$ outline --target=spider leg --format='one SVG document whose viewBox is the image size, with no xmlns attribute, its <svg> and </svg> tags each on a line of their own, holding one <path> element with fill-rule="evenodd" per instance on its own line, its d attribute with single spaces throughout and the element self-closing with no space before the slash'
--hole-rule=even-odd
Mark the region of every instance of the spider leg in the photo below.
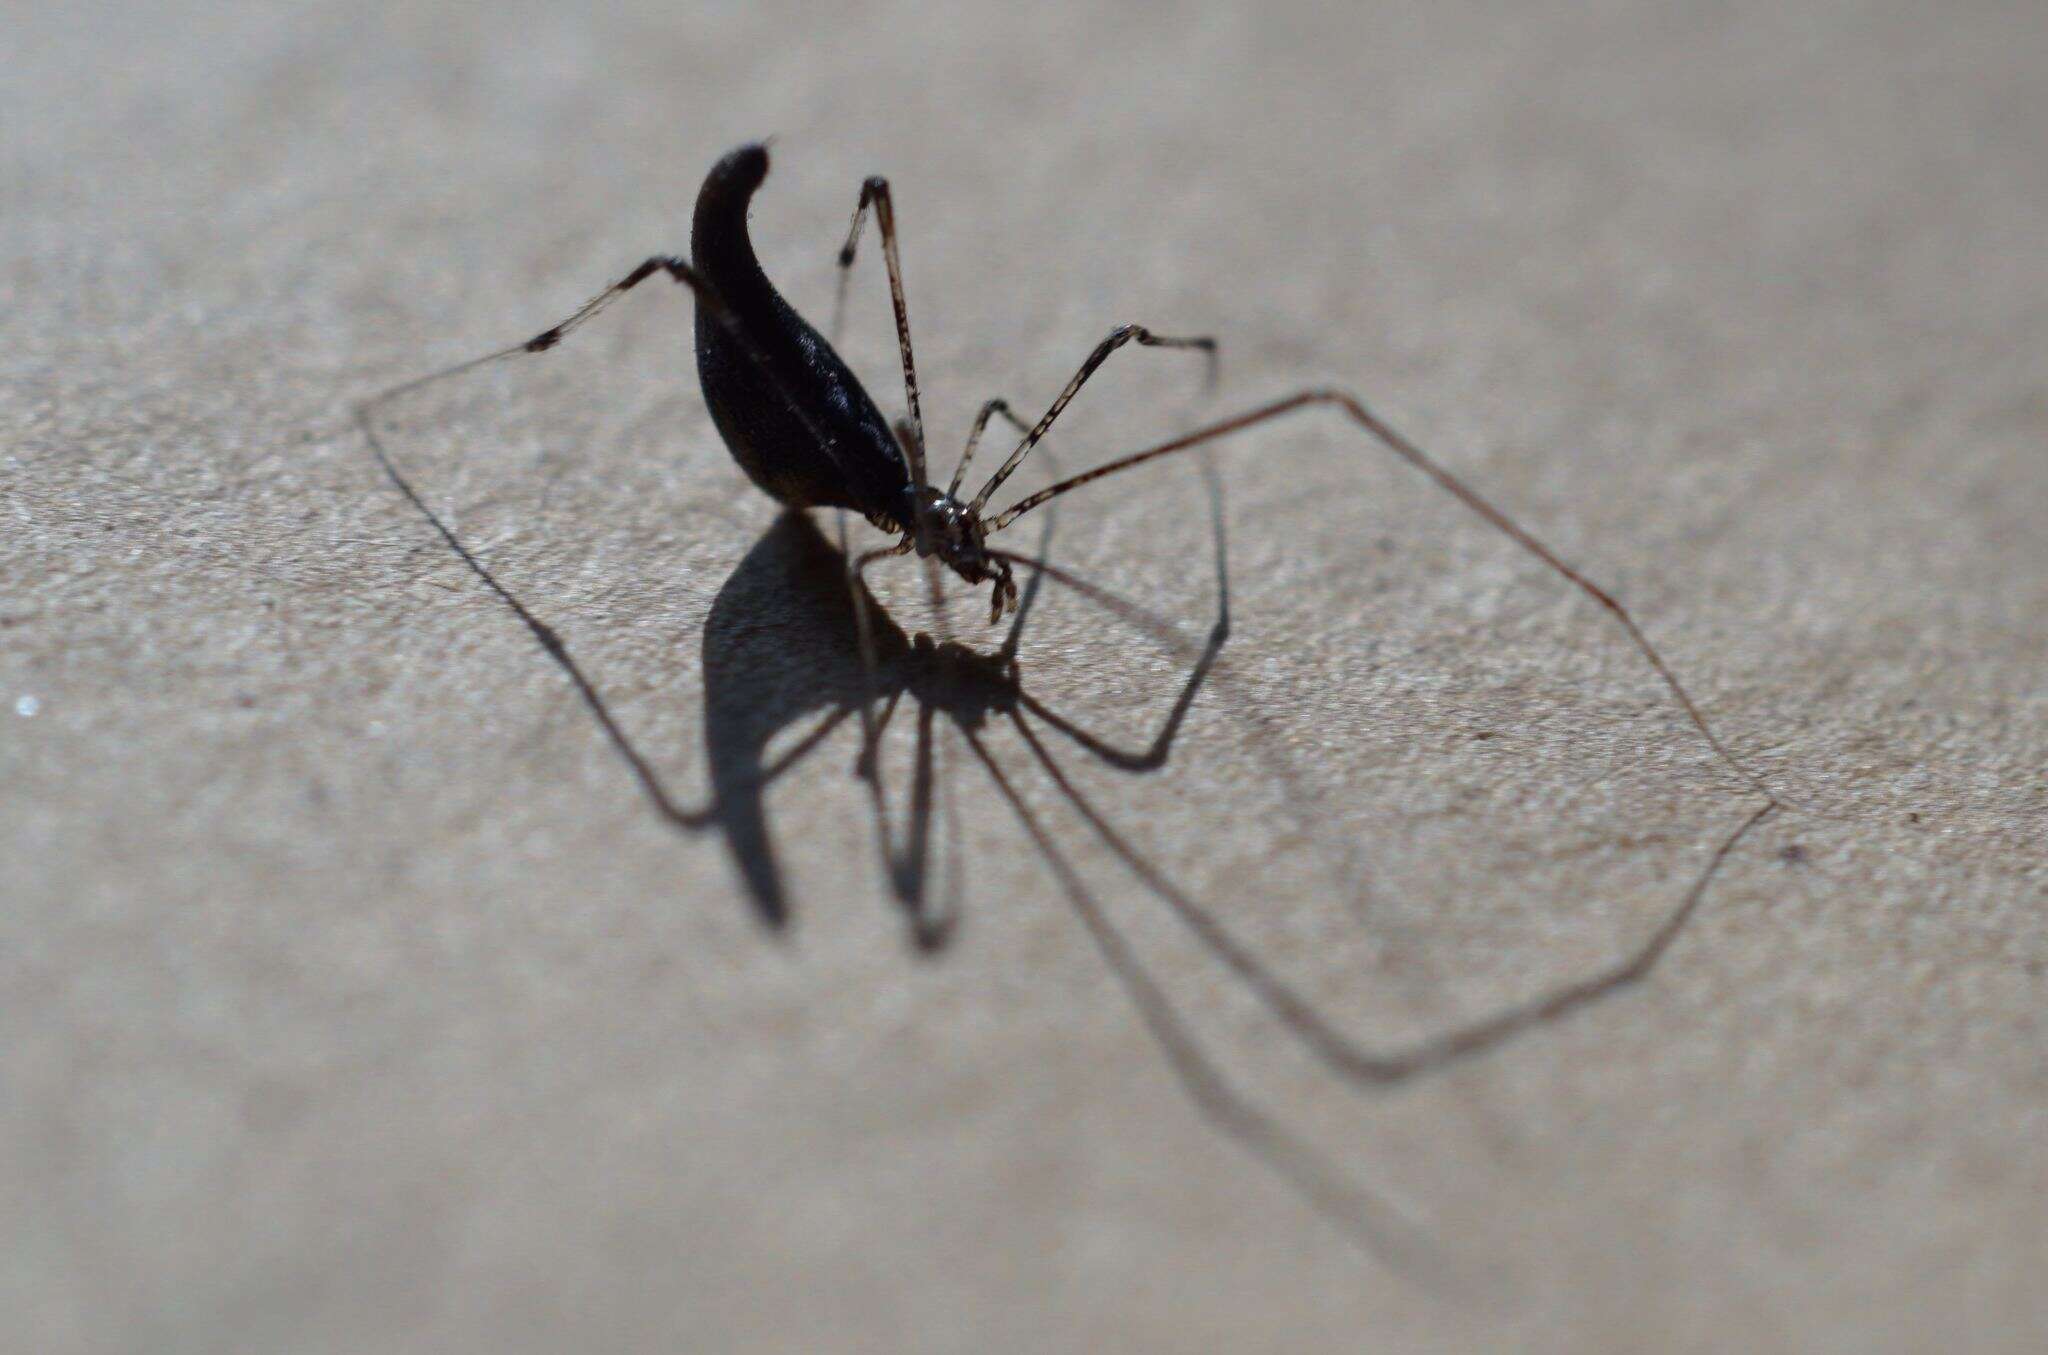
<svg viewBox="0 0 2048 1355">
<path fill-rule="evenodd" d="M 850 272 L 868 209 L 872 206 L 882 243 L 904 377 L 910 436 L 904 442 L 916 486 L 921 490 L 928 485 L 920 397 L 903 282 L 892 198 L 886 178 L 872 175 L 863 183 L 846 239 L 838 255 L 839 274 L 830 339 L 836 346 L 841 333 Z"/>
<path fill-rule="evenodd" d="M 962 457 L 947 491 L 948 498 L 956 496 L 961 478 L 991 417 L 999 413 L 1021 431 L 1028 431 L 1002 398 L 986 401 L 978 413 L 968 438 Z M 940 641 L 950 641 L 953 637 L 947 606 L 941 566 L 935 557 L 925 557 L 925 568 L 928 593 Z M 898 438 L 908 446 L 908 419 L 898 422 Z"/>
<path fill-rule="evenodd" d="M 1653 669 L 1712 751 L 1748 785 L 1775 806 L 1787 802 L 1728 750 L 1680 679 L 1626 608 L 1606 590 L 1583 575 L 1506 514 L 1349 393 L 1335 389 L 1311 388 L 1203 427 L 1058 482 L 1023 499 L 989 522 L 989 534 L 1001 531 L 1029 511 L 1085 484 L 1165 456 L 1206 444 L 1305 409 L 1332 406 L 1403 461 L 1424 474 L 1464 506 L 1606 610 Z"/>
<path fill-rule="evenodd" d="M 646 795 L 664 818 L 682 828 L 697 829 L 711 824 L 719 807 L 714 803 L 694 810 L 679 804 L 615 718 L 606 702 L 559 635 L 516 595 L 482 561 L 433 508 L 398 465 L 377 430 L 377 413 L 385 406 L 406 395 L 501 360 L 546 351 L 606 309 L 619 296 L 660 273 L 691 289 L 700 303 L 726 323 L 732 322 L 723 302 L 684 259 L 659 255 L 650 257 L 558 323 L 524 341 L 390 387 L 354 406 L 354 417 L 376 461 L 389 480 L 481 582 L 508 607 L 567 676 L 620 755 L 626 760 Z M 786 760 L 766 775 L 773 776 L 789 765 Z"/>
<path fill-rule="evenodd" d="M 947 490 L 948 497 L 957 497 L 964 476 L 990 419 L 994 414 L 1001 414 L 1020 434 L 1028 436 L 1032 430 L 1013 411 L 1008 402 L 1000 398 L 994 398 L 984 403 L 973 424 L 963 452 Z"/>
<path fill-rule="evenodd" d="M 1208 383 L 1213 387 L 1217 369 L 1217 341 L 1210 336 L 1178 337 L 1161 336 L 1140 325 L 1124 324 L 1116 327 L 1096 346 L 1058 396 L 971 502 L 970 509 L 978 514 L 990 497 L 1014 472 L 1049 429 L 1087 381 L 1112 353 L 1132 342 L 1151 347 L 1197 349 L 1207 354 Z"/>
</svg>

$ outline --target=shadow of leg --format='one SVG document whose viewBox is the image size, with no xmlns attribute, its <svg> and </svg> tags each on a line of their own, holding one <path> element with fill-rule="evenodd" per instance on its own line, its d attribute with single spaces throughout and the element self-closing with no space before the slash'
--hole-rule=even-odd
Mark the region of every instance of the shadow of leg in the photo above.
<svg viewBox="0 0 2048 1355">
<path fill-rule="evenodd" d="M 1163 766 L 1190 708 L 1214 666 L 1230 633 L 1230 601 L 1222 486 L 1212 459 L 1205 458 L 1202 464 L 1209 493 L 1216 562 L 1217 614 L 1207 641 L 1160 730 L 1146 749 L 1134 752 L 1119 748 L 1083 729 L 1020 689 L 1018 698 L 1025 708 L 1108 764 L 1127 771 L 1144 772 Z M 1049 568 L 1044 562 L 1043 546 L 1038 561 L 1018 560 L 1035 566 L 1030 586 L 1034 591 Z"/>
<path fill-rule="evenodd" d="M 1776 801 L 1766 802 L 1726 836 L 1680 901 L 1641 945 L 1596 974 L 1403 1050 L 1377 1052 L 1365 1049 L 1330 1025 L 1314 1006 L 1265 967 L 1234 935 L 1128 842 L 1072 782 L 1022 716 L 1013 712 L 1012 721 L 1042 768 L 1103 841 L 1153 893 L 1160 897 L 1222 962 L 1246 982 L 1276 1016 L 1323 1061 L 1351 1081 L 1381 1085 L 1393 1084 L 1485 1051 L 1529 1029 L 1560 1018 L 1645 977 L 1680 934 L 1700 904 L 1717 872 L 1741 840 L 1779 807 Z"/>
<path fill-rule="evenodd" d="M 966 742 L 1054 872 L 1068 900 L 1196 1108 L 1220 1132 L 1243 1146 L 1289 1184 L 1297 1193 L 1381 1261 L 1432 1287 L 1464 1291 L 1470 1279 L 1459 1262 L 1439 1249 L 1420 1228 L 1384 1199 L 1362 1186 L 1313 1147 L 1255 1106 L 1223 1076 L 1157 983 L 1153 979 L 973 731 L 962 728 Z"/>
</svg>

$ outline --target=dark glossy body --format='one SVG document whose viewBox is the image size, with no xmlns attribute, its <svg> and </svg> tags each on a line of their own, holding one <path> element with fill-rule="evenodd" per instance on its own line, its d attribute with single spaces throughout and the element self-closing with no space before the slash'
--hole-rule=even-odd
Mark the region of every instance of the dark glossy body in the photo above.
<svg viewBox="0 0 2048 1355">
<path fill-rule="evenodd" d="M 761 146 L 744 146 L 723 157 L 707 175 L 695 207 L 691 243 L 694 265 L 743 330 L 760 361 L 753 360 L 730 331 L 699 304 L 694 336 L 701 386 L 715 424 L 738 464 L 755 484 L 778 501 L 794 507 L 839 507 L 857 511 L 884 530 L 914 531 L 916 490 L 909 464 L 887 420 L 836 352 L 779 294 L 758 263 L 747 229 L 747 207 L 768 172 L 768 155 Z"/>
</svg>

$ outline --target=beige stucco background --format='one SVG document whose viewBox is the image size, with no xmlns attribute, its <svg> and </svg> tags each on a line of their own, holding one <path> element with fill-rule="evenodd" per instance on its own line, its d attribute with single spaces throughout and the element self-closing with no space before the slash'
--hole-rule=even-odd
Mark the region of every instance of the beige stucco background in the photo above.
<svg viewBox="0 0 2048 1355">
<path fill-rule="evenodd" d="M 2048 22 L 2039 5 L 1114 6 L 8 5 L 0 49 L 0 1345 L 28 1350 L 2038 1350 L 2048 1338 L 2048 872 L 2048 241 Z M 684 296 L 649 286 L 561 351 L 450 384 L 391 410 L 390 453 L 504 585 L 559 633 L 629 739 L 687 808 L 724 789 L 709 828 L 665 823 L 559 667 L 381 474 L 348 416 L 360 396 L 538 330 L 650 251 L 683 249 L 697 179 L 721 150 L 779 133 L 753 223 L 768 268 L 822 324 L 838 240 L 864 174 L 892 176 L 934 449 L 946 468 L 980 399 L 1002 393 L 1035 413 L 1115 321 L 1222 337 L 1219 392 L 1180 354 L 1116 356 L 1049 442 L 1065 469 L 1312 381 L 1349 384 L 1627 602 L 1738 756 L 1790 803 L 1742 840 L 1647 980 L 1434 1075 L 1373 1089 L 1333 1072 L 1173 910 L 1200 905 L 1334 1028 L 1390 1050 L 1586 977 L 1649 936 L 1759 797 L 1711 754 L 1601 612 L 1331 417 L 1269 427 L 1215 456 L 1233 625 L 1162 766 L 1117 768 L 1027 713 L 1072 790 L 1063 792 L 991 691 L 940 690 L 901 639 L 936 627 L 914 567 L 878 575 L 897 708 L 882 766 L 895 838 L 912 818 L 917 711 L 933 712 L 928 898 L 961 893 L 953 944 L 927 957 L 910 945 L 844 722 L 744 812 L 748 758 L 787 750 L 859 683 L 831 557 L 741 479 L 697 399 Z M 1103 740 L 1142 750 L 1169 713 L 1215 619 L 1218 544 L 1201 463 L 1190 457 L 1063 501 L 1050 552 L 1130 608 L 1048 586 L 1020 642 L 1031 699 Z M 846 351 L 888 409 L 901 403 L 877 258 L 855 275 Z M 1198 1100 L 1140 1013 L 1157 998 L 1241 1100 Z M 1357 1194 L 1291 1181 L 1271 1133 L 1321 1157 Z M 957 727 L 973 732 L 1044 831 L 1036 842 Z M 790 921 L 771 935 L 756 908 L 771 861 Z M 1408 1220 L 1398 1242 L 1361 1243 L 1359 1209 Z M 974 599 L 951 610 L 960 640 L 993 646 Z"/>
</svg>

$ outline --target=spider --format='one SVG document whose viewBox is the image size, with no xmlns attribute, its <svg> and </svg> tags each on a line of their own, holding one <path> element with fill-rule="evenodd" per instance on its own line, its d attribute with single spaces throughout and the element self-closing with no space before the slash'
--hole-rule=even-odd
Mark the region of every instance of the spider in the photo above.
<svg viewBox="0 0 2048 1355">
<path fill-rule="evenodd" d="M 874 757 L 880 727 L 870 708 L 879 688 L 876 629 L 862 575 L 877 560 L 914 554 L 990 591 L 990 624 L 1022 611 L 1013 566 L 1060 577 L 1048 561 L 989 544 L 1024 515 L 1096 480 L 1313 408 L 1332 409 L 1603 608 L 1650 665 L 1710 748 L 1766 800 L 1718 846 L 1684 897 L 1642 944 L 1602 971 L 1401 1051 L 1373 1052 L 1346 1038 L 1127 843 L 1074 787 L 1023 718 L 1026 709 L 1104 752 L 1030 698 L 1017 679 L 1018 626 L 993 656 L 886 630 L 894 698 L 907 692 L 927 711 L 945 709 L 1040 850 L 1198 1107 L 1369 1244 L 1414 1254 L 1418 1244 L 1386 1209 L 1228 1085 L 987 751 L 977 731 L 994 715 L 1016 726 L 1039 764 L 1096 830 L 1310 1049 L 1356 1085 L 1389 1085 L 1478 1053 L 1644 977 L 1684 927 L 1718 868 L 1744 836 L 1785 803 L 1725 747 L 1677 676 L 1622 605 L 1347 391 L 1305 388 L 1062 479 L 991 515 L 988 501 L 1030 456 L 1094 372 L 1126 345 L 1200 351 L 1214 377 L 1217 345 L 1211 336 L 1165 336 L 1138 324 L 1120 324 L 1096 345 L 1037 421 L 1026 424 L 1000 398 L 982 404 L 950 482 L 941 490 L 930 479 L 890 187 L 881 176 L 865 180 L 839 257 L 839 306 L 868 213 L 876 218 L 888 278 L 905 386 L 907 416 L 892 425 L 835 350 L 778 292 L 756 258 L 747 228 L 747 210 L 770 169 L 767 146 L 749 143 L 717 160 L 699 191 L 691 233 L 692 258 L 653 255 L 560 322 L 526 340 L 388 389 L 357 407 L 357 420 L 385 472 L 450 546 L 520 618 L 568 675 L 665 818 L 687 828 L 707 827 L 720 809 L 683 810 L 624 733 L 559 636 L 490 573 L 402 476 L 376 435 L 375 411 L 404 394 L 502 359 L 550 350 L 628 291 L 660 274 L 690 289 L 696 301 L 695 343 L 700 383 L 716 428 L 742 470 L 755 485 L 789 509 L 850 509 L 899 539 L 892 545 L 835 557 L 846 576 L 865 680 L 858 702 L 864 733 L 861 766 L 882 808 Z M 1020 440 L 971 498 L 963 494 L 966 473 L 991 421 L 1000 414 L 1016 428 Z M 1226 611 L 1154 751 L 1162 754 L 1228 630 Z M 842 709 L 772 767 L 753 766 L 742 779 L 753 792 L 811 747 L 847 713 Z M 884 846 L 906 903 L 921 894 L 889 843 L 883 814 Z M 801 555 L 826 550 L 804 522 L 792 539 Z M 942 929 L 920 931 L 920 944 L 936 945 Z"/>
</svg>

